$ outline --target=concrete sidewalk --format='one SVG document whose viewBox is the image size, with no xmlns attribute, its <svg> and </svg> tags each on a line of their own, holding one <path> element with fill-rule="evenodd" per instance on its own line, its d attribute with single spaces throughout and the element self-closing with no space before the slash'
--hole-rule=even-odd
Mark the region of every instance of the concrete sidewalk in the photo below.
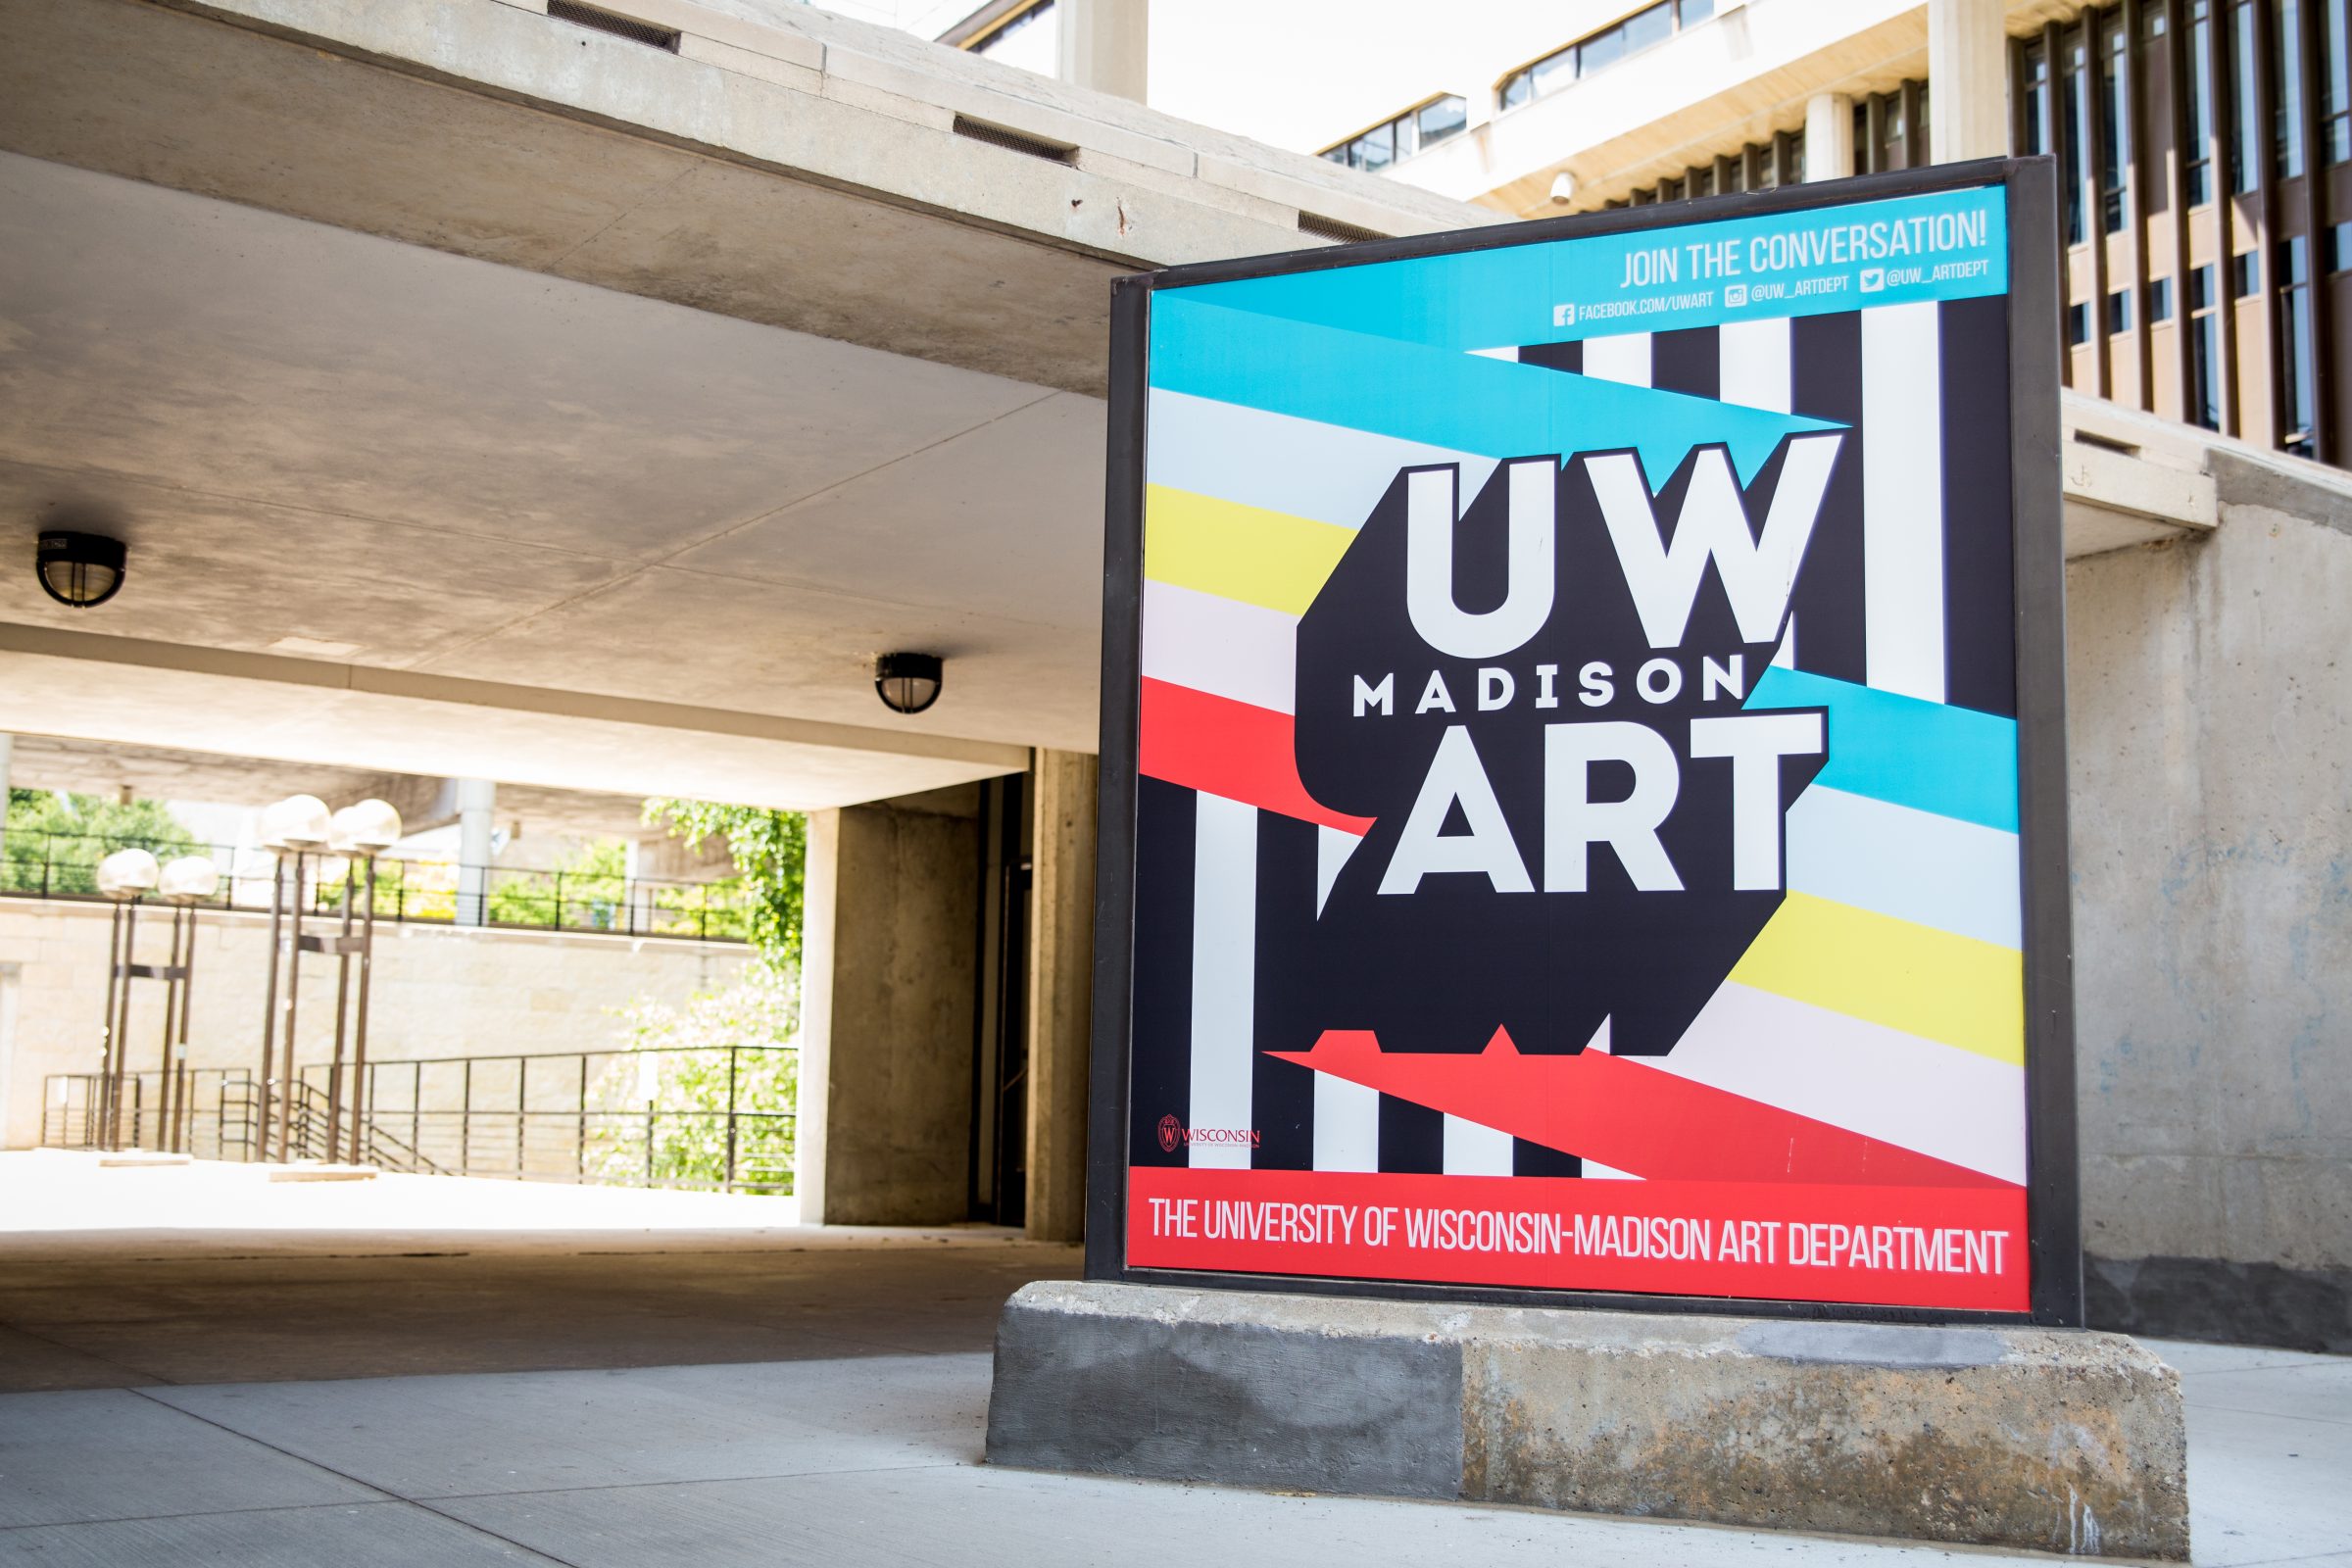
<svg viewBox="0 0 2352 1568">
<path fill-rule="evenodd" d="M 1975 1551 L 1485 1508 L 1268 1494 L 1005 1471 L 980 1465 L 994 1326 L 1003 1299 L 1027 1279 L 1072 1277 L 1078 1253 L 981 1228 L 873 1233 L 764 1223 L 787 1212 L 694 1195 L 548 1193 L 445 1177 L 413 1195 L 364 1182 L 289 1194 L 246 1176 L 150 1170 L 71 1173 L 61 1156 L 0 1155 L 0 1564 L 430 1566 L 558 1562 L 581 1568 L 825 1563 L 1089 1564 L 1168 1559 L 1246 1563 L 1687 1565 L 2040 1561 Z M 2196 1562 L 2352 1568 L 2352 1359 L 2168 1343 L 2158 1350 L 2184 1373 Z"/>
<path fill-rule="evenodd" d="M 561 1563 L 589 1568 L 663 1565 L 1107 1563 L 1175 1552 L 1188 1559 L 1298 1563 L 1733 1565 L 1775 1556 L 1818 1563 L 2033 1562 L 2033 1557 L 1495 1509 L 1250 1493 L 1009 1472 L 978 1464 L 990 1359 L 972 1352 L 747 1364 L 74 1391 L 0 1396 L 0 1563 L 172 1565 L 195 1561 L 302 1565 Z M 2198 1564 L 2352 1566 L 2352 1359 L 2166 1344 L 2160 1350 L 2184 1371 L 2191 1415 L 2191 1488 Z"/>
</svg>

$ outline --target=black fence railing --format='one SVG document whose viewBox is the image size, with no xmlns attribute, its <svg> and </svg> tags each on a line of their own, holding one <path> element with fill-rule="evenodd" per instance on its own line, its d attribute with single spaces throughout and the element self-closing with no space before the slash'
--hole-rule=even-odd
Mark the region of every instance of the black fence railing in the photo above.
<svg viewBox="0 0 2352 1568">
<path fill-rule="evenodd" d="M 777 1194 L 792 1193 L 798 1052 L 789 1046 L 722 1046 L 666 1050 L 373 1060 L 359 1075 L 347 1066 L 338 1085 L 326 1063 L 303 1066 L 297 1107 L 341 1105 L 346 1129 L 354 1106 L 367 1133 L 400 1152 L 377 1162 L 398 1168 L 514 1179 Z"/>
<path fill-rule="evenodd" d="M 361 1160 L 386 1170 L 561 1182 L 785 1195 L 793 1192 L 798 1053 L 792 1046 L 718 1046 L 666 1050 L 433 1058 L 370 1062 L 364 1072 L 307 1063 L 291 1087 L 270 1086 L 271 1158 L 334 1161 L 350 1158 L 355 1124 Z M 126 1074 L 113 1139 L 103 1124 L 103 1078 L 96 1074 L 52 1075 L 45 1082 L 43 1143 L 49 1147 L 170 1150 L 226 1161 L 257 1158 L 260 1088 L 244 1069 L 184 1069 L 168 1087 L 161 1071 Z"/>
<path fill-rule="evenodd" d="M 255 1123 L 249 1072 L 245 1069 L 192 1068 L 183 1065 L 171 1074 L 158 1070 L 125 1073 L 113 1138 L 108 1138 L 104 1124 L 104 1077 L 99 1074 L 51 1074 L 44 1083 L 42 1142 L 47 1147 L 83 1149 L 112 1148 L 186 1152 L 201 1158 L 238 1160 L 253 1158 Z"/>
<path fill-rule="evenodd" d="M 451 860 L 378 858 L 374 906 L 379 920 L 731 942 L 748 941 L 757 895 L 736 878 L 698 882 L 637 877 L 586 866 L 540 869 L 499 865 L 469 867 Z M 95 899 L 97 862 L 121 848 L 144 848 L 166 860 L 179 855 L 206 854 L 220 869 L 220 886 L 199 907 L 268 911 L 273 869 L 269 853 L 227 846 L 11 830 L 0 842 L 0 896 L 50 899 Z M 301 904 L 311 914 L 339 917 L 348 903 L 364 897 L 365 872 L 357 865 L 318 855 L 306 856 Z"/>
</svg>

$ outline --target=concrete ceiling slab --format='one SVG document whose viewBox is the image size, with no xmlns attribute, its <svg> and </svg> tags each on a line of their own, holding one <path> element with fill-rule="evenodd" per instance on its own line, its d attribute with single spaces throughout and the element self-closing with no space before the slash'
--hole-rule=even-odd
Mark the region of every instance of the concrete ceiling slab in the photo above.
<svg viewBox="0 0 2352 1568">
<path fill-rule="evenodd" d="M 552 20 L 528 0 L 216 0 L 201 7 L 145 0 L 0 0 L 0 148 L 739 317 L 1067 390 L 1102 392 L 1108 280 L 1140 267 L 1319 245 L 1298 223 L 1305 213 L 1386 233 L 1411 233 L 1491 220 L 1490 214 L 794 4 L 716 8 L 672 3 L 686 35 L 673 53 Z M 956 115 L 1039 137 L 1044 158 L 956 133 Z"/>
<path fill-rule="evenodd" d="M 1411 234 L 1488 220 L 1476 210 L 777 0 L 660 0 L 678 48 L 655 49 L 550 18 L 535 0 L 0 0 L 0 560 L 43 526 L 91 521 L 131 544 L 129 586 L 98 612 L 69 613 L 0 568 L 0 724 L 58 734 L 415 772 L 808 807 L 932 789 L 1020 767 L 1030 747 L 1095 744 L 1107 282 L 1135 267 L 1313 247 L 1318 226 Z M 872 697 L 868 660 L 906 647 L 950 658 L 948 694 L 931 713 L 901 721 Z"/>
<path fill-rule="evenodd" d="M 614 293 L 21 157 L 0 155 L 0 303 L 9 347 L 0 357 L 0 454 L 168 480 L 185 488 L 635 562 L 652 560 L 1000 416 L 1045 394 L 1021 383 Z"/>
<path fill-rule="evenodd" d="M 1092 746 L 1100 592 L 1102 406 L 1095 400 L 406 245 L 14 155 L 0 154 L 0 541 L 76 522 L 125 538 L 133 552 L 124 593 L 100 611 L 78 613 L 49 602 L 28 573 L 0 571 L 0 620 L 249 652 L 341 643 L 351 662 L 1023 745 Z M 936 650 L 956 661 L 950 698 L 917 721 L 895 720 L 872 696 L 870 659 L 897 647 Z"/>
<path fill-rule="evenodd" d="M 0 620 L 140 635 L 207 647 L 265 653 L 288 637 L 349 650 L 347 657 L 383 666 L 406 666 L 456 640 L 486 636 L 516 617 L 518 593 L 536 602 L 584 593 L 615 579 L 622 567 L 608 559 L 435 528 L 214 493 L 175 482 L 168 475 L 140 479 L 100 469 L 0 460 Z M 129 575 L 117 599 L 94 611 L 76 612 L 47 598 L 30 571 L 32 534 L 43 527 L 76 527 L 123 539 L 130 546 Z M 0 390 L 0 426 L 13 419 L 16 403 Z M 0 389 L 6 386 L 6 357 L 0 355 Z"/>
<path fill-rule="evenodd" d="M 637 573 L 424 664 L 432 673 L 531 686 L 553 686 L 753 712 L 775 711 L 844 725 L 876 725 L 910 735 L 1029 737 L 1029 744 L 1091 751 L 1098 738 L 1099 634 L 1093 627 L 1063 628 L 905 604 L 884 604 L 811 588 L 755 583 L 662 566 Z M 946 660 L 946 686 L 936 706 L 921 715 L 898 718 L 883 709 L 872 688 L 872 658 L 880 652 L 936 652 Z M 619 654 L 584 668 L 579 650 L 602 648 Z"/>
<path fill-rule="evenodd" d="M 412 832 L 437 824 L 414 814 L 416 800 L 435 796 L 442 780 L 346 767 L 24 733 L 13 736 L 8 773 L 12 787 L 189 803 L 260 808 L 292 793 L 309 793 L 337 808 L 371 796 L 397 797 Z M 646 826 L 640 797 L 502 783 L 496 794 L 498 819 L 536 841 L 556 837 L 662 838 L 665 830 Z"/>
<path fill-rule="evenodd" d="M 88 740 L 135 739 L 144 745 L 336 766 L 638 796 L 671 795 L 812 810 L 957 784 L 1022 769 L 1028 752 L 1015 746 L 555 690 L 519 687 L 286 658 L 189 650 L 181 645 L 0 624 L 0 730 L 39 732 Z"/>
<path fill-rule="evenodd" d="M 903 602 L 1092 632 L 1100 623 L 1102 547 L 1104 405 L 1093 399 L 1056 393 L 777 511 L 755 523 L 677 553 L 670 564 L 693 570 L 858 593 L 870 592 L 877 556 L 891 560 L 891 594 Z"/>
</svg>

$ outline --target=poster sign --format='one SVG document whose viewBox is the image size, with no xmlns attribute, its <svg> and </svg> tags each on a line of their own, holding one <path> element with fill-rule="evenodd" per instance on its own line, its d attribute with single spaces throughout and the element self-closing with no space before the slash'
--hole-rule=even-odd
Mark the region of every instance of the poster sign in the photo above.
<svg viewBox="0 0 2352 1568">
<path fill-rule="evenodd" d="M 1093 1272 L 1241 1285 L 2072 1321 L 2077 1302 L 2061 741 L 2055 284 L 2047 170 L 1998 163 L 1158 273 L 1121 287 L 1116 331 L 1102 896 Z"/>
</svg>

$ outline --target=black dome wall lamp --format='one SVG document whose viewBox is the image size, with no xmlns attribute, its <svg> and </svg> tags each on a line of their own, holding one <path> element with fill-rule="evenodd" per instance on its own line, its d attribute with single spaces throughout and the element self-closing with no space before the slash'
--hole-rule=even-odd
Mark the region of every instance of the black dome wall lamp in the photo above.
<svg viewBox="0 0 2352 1568">
<path fill-rule="evenodd" d="M 892 653 L 879 656 L 875 663 L 875 688 L 884 705 L 900 714 L 918 714 L 936 703 L 944 683 L 944 662 L 939 656 L 916 653 Z"/>
<path fill-rule="evenodd" d="M 88 609 L 104 603 L 118 592 L 125 574 L 126 547 L 122 541 L 101 535 L 69 531 L 46 531 L 39 534 L 36 552 L 36 572 L 43 589 L 53 600 L 74 609 Z"/>
</svg>

